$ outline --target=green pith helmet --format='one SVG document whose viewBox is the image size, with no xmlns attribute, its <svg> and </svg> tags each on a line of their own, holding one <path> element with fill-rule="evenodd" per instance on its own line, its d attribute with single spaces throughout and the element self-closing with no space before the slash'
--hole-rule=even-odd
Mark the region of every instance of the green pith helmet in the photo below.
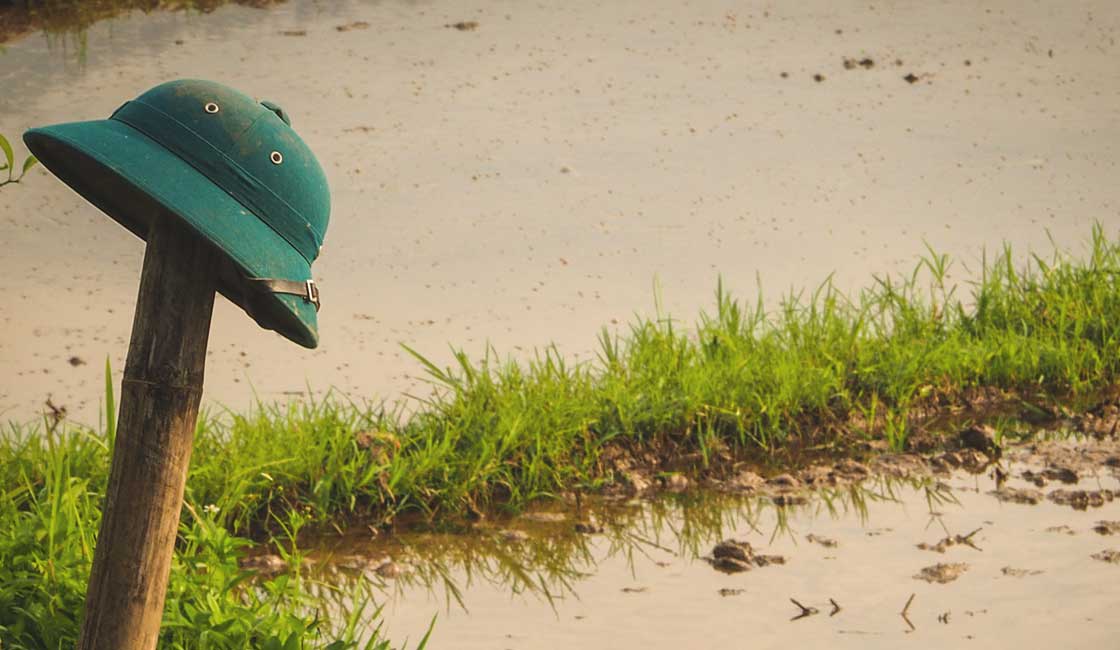
<svg viewBox="0 0 1120 650">
<path fill-rule="evenodd" d="M 317 347 L 319 295 L 311 274 L 311 265 L 318 256 L 329 220 L 330 202 L 326 177 L 312 152 L 292 129 L 286 112 L 270 102 L 258 102 L 231 88 L 209 81 L 181 80 L 161 84 L 120 107 L 109 119 L 61 124 L 28 130 L 23 136 L 28 147 L 47 168 L 78 193 L 142 239 L 155 219 L 178 218 L 221 251 L 224 262 L 219 274 L 219 291 L 250 314 L 259 324 L 309 348 Z"/>
</svg>

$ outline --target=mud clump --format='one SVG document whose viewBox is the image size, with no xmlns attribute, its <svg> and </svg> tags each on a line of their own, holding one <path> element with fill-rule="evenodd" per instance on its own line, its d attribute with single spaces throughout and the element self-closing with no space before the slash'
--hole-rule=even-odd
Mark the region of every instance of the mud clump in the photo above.
<svg viewBox="0 0 1120 650">
<path fill-rule="evenodd" d="M 1001 450 L 996 441 L 997 432 L 993 427 L 986 425 L 977 425 L 966 428 L 958 434 L 958 441 L 963 449 L 970 449 L 984 454 L 989 458 L 999 458 Z"/>
<path fill-rule="evenodd" d="M 605 528 L 594 519 L 590 519 L 588 520 L 575 523 L 574 528 L 575 532 L 583 534 L 599 534 L 604 532 Z"/>
<path fill-rule="evenodd" d="M 807 496 L 803 494 L 779 494 L 771 496 L 771 500 L 776 506 L 783 507 L 802 505 L 807 504 L 809 500 Z"/>
<path fill-rule="evenodd" d="M 711 556 L 702 558 L 718 571 L 729 574 L 748 571 L 755 567 L 762 567 L 774 564 L 785 564 L 785 558 L 777 555 L 765 555 L 755 553 L 749 542 L 731 539 L 727 539 L 719 543 L 712 549 Z"/>
<path fill-rule="evenodd" d="M 1093 559 L 1112 564 L 1120 564 L 1120 550 L 1112 549 L 1107 549 L 1091 556 Z"/>
<path fill-rule="evenodd" d="M 251 556 L 243 557 L 238 560 L 238 564 L 241 569 L 255 572 L 260 575 L 265 576 L 270 576 L 275 575 L 284 571 L 288 568 L 288 564 L 279 555 L 273 554 L 262 554 Z"/>
<path fill-rule="evenodd" d="M 1005 486 L 988 493 L 994 496 L 1002 502 L 1032 505 L 1037 505 L 1042 501 L 1043 495 L 1040 491 L 1036 490 L 1016 488 Z"/>
<path fill-rule="evenodd" d="M 923 457 L 913 454 L 887 454 L 875 458 L 872 462 L 871 467 L 875 473 L 895 478 L 907 478 L 929 474 L 929 467 Z"/>
<path fill-rule="evenodd" d="M 446 24 L 444 28 L 454 29 L 460 31 L 474 31 L 479 27 L 479 23 L 476 21 L 460 21 L 450 24 Z"/>
<path fill-rule="evenodd" d="M 1068 484 L 1076 484 L 1080 479 L 1078 472 L 1074 469 L 1070 467 L 1049 467 L 1040 471 L 1026 470 L 1021 473 L 1021 477 L 1025 480 L 1032 483 L 1038 487 L 1044 487 L 1051 481 L 1056 481 Z"/>
<path fill-rule="evenodd" d="M 676 493 L 680 493 L 688 490 L 690 483 L 689 479 L 681 473 L 672 473 L 662 479 L 662 488 L 669 492 Z"/>
<path fill-rule="evenodd" d="M 909 84 L 914 84 L 922 78 L 913 73 L 909 73 L 902 78 Z"/>
<path fill-rule="evenodd" d="M 943 453 L 930 459 L 930 467 L 935 473 L 948 474 L 957 469 L 963 469 L 971 473 L 979 473 L 989 466 L 992 462 L 991 458 L 983 453 L 972 449 L 964 449 L 957 451 L 952 451 Z"/>
<path fill-rule="evenodd" d="M 718 590 L 718 594 L 722 597 L 727 597 L 739 595 L 745 592 L 745 589 L 737 588 L 722 588 Z"/>
<path fill-rule="evenodd" d="M 748 470 L 744 470 L 726 483 L 726 487 L 734 491 L 743 492 L 747 493 L 756 491 L 766 483 L 765 479 L 757 473 Z"/>
<path fill-rule="evenodd" d="M 1098 490 L 1077 490 L 1059 489 L 1051 492 L 1047 495 L 1047 499 L 1058 505 L 1067 505 L 1077 510 L 1085 511 L 1090 507 L 1100 507 L 1114 499 L 1114 495 L 1112 491 L 1106 489 Z"/>
<path fill-rule="evenodd" d="M 923 580 L 930 583 L 946 584 L 955 580 L 961 576 L 968 568 L 968 564 L 964 563 L 939 563 L 937 564 L 923 568 L 919 573 L 914 575 L 914 579 Z"/>
<path fill-rule="evenodd" d="M 873 68 L 875 65 L 875 61 L 869 57 L 865 57 L 858 59 L 845 57 L 842 62 L 844 68 L 850 70 L 858 68 L 869 69 Z"/>
<path fill-rule="evenodd" d="M 1103 520 L 1097 522 L 1093 529 L 1094 532 L 1103 535 L 1109 535 L 1120 534 L 1120 521 L 1109 521 Z"/>
</svg>

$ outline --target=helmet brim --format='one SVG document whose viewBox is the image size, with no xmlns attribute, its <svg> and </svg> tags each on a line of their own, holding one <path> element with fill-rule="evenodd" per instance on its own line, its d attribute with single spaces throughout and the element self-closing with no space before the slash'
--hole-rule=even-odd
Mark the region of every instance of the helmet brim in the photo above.
<svg viewBox="0 0 1120 650">
<path fill-rule="evenodd" d="M 258 323 L 307 348 L 316 348 L 319 340 L 316 307 L 302 297 L 291 294 L 259 292 L 248 286 L 244 278 L 276 278 L 303 282 L 311 278 L 310 263 L 279 234 L 212 181 L 169 150 L 123 122 L 110 119 L 62 124 L 28 130 L 24 135 L 26 145 L 41 163 L 79 194 L 143 240 L 155 219 L 178 218 L 222 252 L 228 263 L 219 275 L 219 291 L 255 319 Z"/>
</svg>

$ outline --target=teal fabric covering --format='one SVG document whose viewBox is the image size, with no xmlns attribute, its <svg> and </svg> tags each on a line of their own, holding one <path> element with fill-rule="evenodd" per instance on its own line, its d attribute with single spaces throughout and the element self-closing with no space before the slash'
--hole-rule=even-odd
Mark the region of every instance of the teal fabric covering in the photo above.
<svg viewBox="0 0 1120 650">
<path fill-rule="evenodd" d="M 312 153 L 294 131 L 284 111 L 270 102 L 260 103 L 228 87 L 209 81 L 181 80 L 158 85 L 122 107 L 108 120 L 69 123 L 31 129 L 23 136 L 28 147 L 44 165 L 69 186 L 142 239 L 155 219 L 179 218 L 223 252 L 226 266 L 220 272 L 219 291 L 248 312 L 259 324 L 311 349 L 318 346 L 317 307 L 299 295 L 265 292 L 246 282 L 245 278 L 271 278 L 302 282 L 311 278 L 311 264 L 317 259 L 329 220 L 330 202 L 326 176 Z"/>
</svg>

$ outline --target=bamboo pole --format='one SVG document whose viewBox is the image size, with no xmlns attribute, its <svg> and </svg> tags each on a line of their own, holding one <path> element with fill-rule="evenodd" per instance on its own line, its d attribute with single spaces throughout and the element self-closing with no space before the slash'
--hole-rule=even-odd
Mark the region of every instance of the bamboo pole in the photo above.
<svg viewBox="0 0 1120 650">
<path fill-rule="evenodd" d="M 85 616 L 78 646 L 79 650 L 153 650 L 157 643 L 202 390 L 207 343 L 215 295 L 217 251 L 171 216 L 160 216 L 149 231 L 121 394 L 120 413 L 103 513 L 86 600 Z"/>
</svg>

